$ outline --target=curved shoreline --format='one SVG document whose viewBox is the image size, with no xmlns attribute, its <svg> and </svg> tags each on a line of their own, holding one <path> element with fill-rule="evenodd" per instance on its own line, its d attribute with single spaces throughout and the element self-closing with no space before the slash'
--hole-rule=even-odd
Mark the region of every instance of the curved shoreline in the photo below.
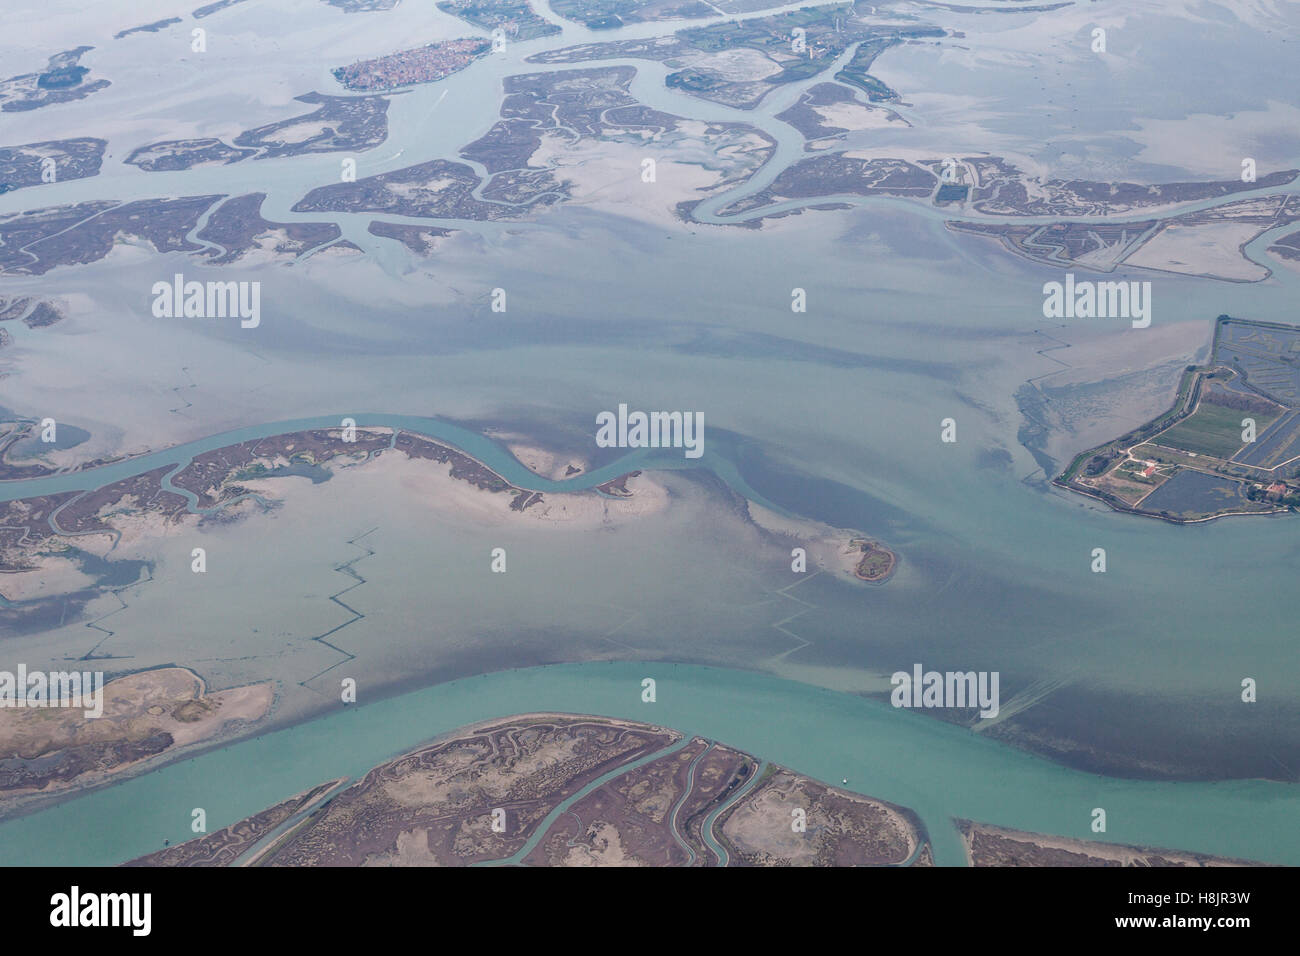
<svg viewBox="0 0 1300 956">
<path fill-rule="evenodd" d="M 856 532 L 824 528 L 812 519 L 777 508 L 750 488 L 731 462 L 715 453 L 698 461 L 666 456 L 663 450 L 635 449 L 599 467 L 544 477 L 517 457 L 509 446 L 491 437 L 440 420 L 395 416 L 359 415 L 305 419 L 252 426 L 114 462 L 45 476 L 0 481 L 0 515 L 8 509 L 11 526 L 27 532 L 5 551 L 0 573 L 17 574 L 39 568 L 22 557 L 48 539 L 109 534 L 114 551 L 123 532 L 99 516 L 105 507 L 131 501 L 133 511 L 167 525 L 186 515 L 218 520 L 249 500 L 268 510 L 276 506 L 264 481 L 286 474 L 304 474 L 315 483 L 329 476 L 322 463 L 367 464 L 386 450 L 451 465 L 450 476 L 481 490 L 513 494 L 510 511 L 549 514 L 544 495 L 594 494 L 612 504 L 623 500 L 637 512 L 656 506 L 652 481 L 649 502 L 635 502 L 627 483 L 640 477 L 648 460 L 658 470 L 705 469 L 749 504 L 749 519 L 768 530 L 776 530 L 817 551 L 836 537 L 849 539 L 849 546 L 835 545 L 839 555 L 830 559 L 849 579 L 874 584 L 887 583 L 899 565 L 897 553 Z M 885 555 L 884 571 L 864 572 L 865 566 Z M 17 605 L 23 598 L 5 596 L 5 608 Z M 860 542 L 867 544 L 860 559 L 853 555 Z"/>
<path fill-rule="evenodd" d="M 304 431 L 340 428 L 343 419 L 352 419 L 358 429 L 383 428 L 412 432 L 453 447 L 516 486 L 529 491 L 550 492 L 582 490 L 621 476 L 649 456 L 640 450 L 631 452 L 612 463 L 557 482 L 538 475 L 517 459 L 505 445 L 487 436 L 444 419 L 381 413 L 347 413 L 265 423 L 220 432 L 189 442 L 108 461 L 91 462 L 70 470 L 53 468 L 49 474 L 23 478 L 0 478 L 0 502 L 72 491 L 94 491 L 120 480 L 136 477 L 163 465 L 186 465 L 199 455 L 252 441 Z M 505 463 L 508 474 L 502 474 L 501 463 Z M 499 458 L 496 464 L 486 458 Z"/>
<path fill-rule="evenodd" d="M 1131 780 L 1071 769 L 1007 744 L 974 737 L 963 729 L 903 713 L 882 702 L 832 692 L 762 673 L 680 664 L 603 662 L 522 668 L 451 681 L 348 708 L 233 743 L 0 824 L 0 865 L 23 857 L 30 846 L 42 845 L 52 862 L 85 862 L 88 845 L 100 855 L 90 862 L 118 862 L 188 834 L 188 815 L 176 815 L 174 806 L 190 806 L 195 785 L 205 788 L 210 831 L 249 816 L 321 780 L 354 775 L 456 729 L 516 713 L 588 714 L 646 723 L 716 740 L 819 780 L 849 778 L 847 790 L 915 810 L 926 826 L 938 865 L 962 865 L 964 847 L 954 817 L 1027 832 L 1087 838 L 1087 809 L 1104 799 L 1115 823 L 1106 841 L 1128 845 L 1184 848 L 1189 852 L 1281 863 L 1300 861 L 1300 838 L 1290 826 L 1299 797 L 1295 785 L 1257 780 L 1211 783 Z M 652 706 L 639 701 L 639 679 L 649 666 L 674 693 Z M 116 845 L 85 842 L 84 832 L 95 829 L 97 818 L 122 813 Z M 256 763 L 267 771 L 251 781 L 229 769 Z M 1173 818 L 1166 809 L 1175 793 L 1184 812 Z M 807 737 L 809 724 L 837 730 Z M 1221 825 L 1229 817 L 1246 821 L 1236 829 Z M 1050 790 L 1057 799 L 1042 801 L 1034 796 Z M 900 747 L 913 756 L 900 763 L 896 758 Z"/>
<path fill-rule="evenodd" d="M 863 556 L 858 562 L 854 570 L 854 575 L 857 579 L 868 583 L 879 584 L 885 583 L 892 578 L 897 570 L 899 562 L 897 553 L 872 540 L 866 539 L 852 539 L 850 546 L 860 546 Z M 883 571 L 864 571 L 868 564 L 877 555 L 887 556 L 887 563 Z"/>
<path fill-rule="evenodd" d="M 200 451 L 214 440 L 162 452 L 173 461 L 90 489 L 49 492 L 48 479 L 24 479 L 18 487 L 37 492 L 29 497 L 0 498 L 0 521 L 20 536 L 0 549 L 0 574 L 9 575 L 3 607 L 11 608 L 53 596 L 27 593 L 32 586 L 49 593 L 46 574 L 63 559 L 72 557 L 72 540 L 106 534 L 109 546 L 94 556 L 105 558 L 117 548 L 127 530 L 135 541 L 164 536 L 186 519 L 229 521 L 247 514 L 246 502 L 260 505 L 264 513 L 279 506 L 279 491 L 292 492 L 289 486 L 272 485 L 272 480 L 288 474 L 310 478 L 314 485 L 329 479 L 336 469 L 370 465 L 383 455 L 382 469 L 403 460 L 432 464 L 453 505 L 492 523 L 516 512 L 544 521 L 559 520 L 578 528 L 616 516 L 629 517 L 651 514 L 667 502 L 656 481 L 641 478 L 642 470 L 624 471 L 615 465 L 575 479 L 546 482 L 560 487 L 556 492 L 524 489 L 505 478 L 501 472 L 534 474 L 488 439 L 479 442 L 499 460 L 490 465 L 446 441 L 391 426 L 334 427 L 289 431 Z M 105 580 L 99 576 L 90 587 L 101 588 Z M 608 469 L 618 476 L 601 480 Z M 154 463 L 135 460 L 136 467 Z"/>
<path fill-rule="evenodd" d="M 1245 460 L 1245 435 L 1240 449 L 1225 454 L 1193 445 L 1161 444 L 1160 438 L 1198 416 L 1204 406 L 1219 407 L 1211 395 L 1219 382 L 1239 384 L 1220 387 L 1271 405 L 1277 411 L 1265 410 L 1271 417 L 1259 436 L 1267 444 L 1275 426 L 1282 430 L 1295 413 L 1295 406 L 1258 389 L 1232 352 L 1241 349 L 1237 342 L 1223 342 L 1225 328 L 1238 327 L 1298 335 L 1300 327 L 1273 322 L 1235 318 L 1222 313 L 1215 319 L 1208 358 L 1203 364 L 1188 365 L 1181 374 L 1173 403 L 1168 409 L 1117 437 L 1075 454 L 1063 471 L 1051 480 L 1051 485 L 1101 502 L 1116 512 L 1154 518 L 1178 525 L 1201 524 L 1227 517 L 1270 517 L 1293 512 L 1294 499 L 1286 496 L 1295 478 L 1295 457 L 1270 467 Z M 1250 495 L 1275 482 L 1282 490 L 1273 501 L 1276 506 L 1231 510 L 1220 508 L 1208 513 L 1158 511 L 1146 506 L 1146 501 L 1185 474 L 1198 474 L 1217 481 L 1230 482 L 1254 491 L 1244 497 L 1251 502 L 1262 501 Z M 1144 461 L 1150 466 L 1144 475 L 1150 475 L 1160 462 L 1172 470 L 1133 501 L 1126 500 L 1109 484 L 1127 465 Z M 1243 414 L 1258 414 L 1248 405 L 1227 405 Z M 1219 358 L 1220 345 L 1225 345 L 1230 353 L 1226 361 Z M 1134 453 L 1148 447 L 1147 457 Z"/>
</svg>

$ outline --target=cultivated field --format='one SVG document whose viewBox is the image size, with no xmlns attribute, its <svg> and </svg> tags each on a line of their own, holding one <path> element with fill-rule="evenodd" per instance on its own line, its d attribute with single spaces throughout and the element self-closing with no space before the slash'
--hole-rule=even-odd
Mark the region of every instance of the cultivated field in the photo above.
<svg viewBox="0 0 1300 956">
<path fill-rule="evenodd" d="M 1242 446 L 1243 418 L 1255 419 L 1257 435 L 1276 419 L 1276 415 L 1266 416 L 1258 412 L 1247 412 L 1203 401 L 1193 414 L 1153 439 L 1159 445 L 1223 459 L 1231 458 Z"/>
</svg>

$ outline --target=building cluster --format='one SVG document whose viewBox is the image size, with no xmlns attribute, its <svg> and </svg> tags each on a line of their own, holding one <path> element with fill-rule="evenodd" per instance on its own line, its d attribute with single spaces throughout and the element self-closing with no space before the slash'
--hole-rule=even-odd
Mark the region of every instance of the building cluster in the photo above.
<svg viewBox="0 0 1300 956">
<path fill-rule="evenodd" d="M 424 47 L 398 52 L 370 60 L 366 60 L 335 70 L 335 77 L 347 88 L 353 90 L 386 90 L 408 85 L 437 81 L 467 66 L 475 59 L 490 49 L 490 41 L 479 38 L 464 38 L 429 45 Z"/>
</svg>

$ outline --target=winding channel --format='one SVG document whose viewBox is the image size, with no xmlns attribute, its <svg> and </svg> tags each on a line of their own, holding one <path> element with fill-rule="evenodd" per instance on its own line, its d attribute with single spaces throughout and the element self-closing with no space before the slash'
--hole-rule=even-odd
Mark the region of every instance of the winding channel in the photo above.
<svg viewBox="0 0 1300 956">
<path fill-rule="evenodd" d="M 1035 832 L 1300 865 L 1300 787 L 1268 781 L 1166 782 L 1111 778 L 1069 769 L 959 728 L 874 701 L 752 672 L 675 664 L 614 662 L 558 665 L 499 672 L 423 688 L 220 747 L 0 824 L 0 864 L 111 865 L 188 838 L 191 808 L 205 807 L 212 828 L 238 821 L 325 780 L 356 776 L 437 736 L 477 722 L 530 711 L 600 714 L 674 727 L 685 740 L 633 764 L 659 758 L 697 735 L 745 750 L 765 761 L 733 800 L 759 780 L 768 760 L 820 780 L 852 779 L 851 790 L 908 807 L 924 820 L 938 865 L 965 865 L 964 847 L 951 821 L 957 817 Z M 1180 205 L 1174 211 L 1126 216 L 1048 217 L 956 215 L 911 199 L 829 195 L 777 204 L 723 219 L 712 212 L 765 187 L 802 152 L 802 136 L 773 117 L 829 73 L 774 91 L 756 111 L 736 111 L 660 88 L 666 67 L 640 60 L 611 60 L 580 64 L 525 64 L 522 56 L 556 45 L 554 38 L 499 59 L 490 58 L 445 81 L 395 99 L 385 155 L 392 149 L 411 162 L 449 156 L 497 118 L 481 113 L 484 91 L 506 75 L 630 63 L 638 68 L 632 91 L 646 105 L 685 117 L 745 121 L 777 140 L 776 153 L 750 178 L 695 208 L 702 222 L 734 223 L 804 206 L 837 202 L 886 204 L 934 220 L 1035 224 L 1068 221 L 1118 223 L 1207 209 L 1261 194 L 1300 193 L 1300 182 Z M 716 447 L 697 462 L 684 462 L 679 453 L 633 452 L 575 479 L 557 482 L 534 475 L 492 439 L 442 420 L 414 416 L 347 413 L 361 427 L 387 426 L 433 437 L 470 455 L 518 487 L 544 493 L 588 489 L 635 468 L 707 467 L 738 492 L 759 501 Z M 0 483 L 0 501 L 94 489 L 170 464 L 164 486 L 196 506 L 198 498 L 170 485 L 169 476 L 206 451 L 294 431 L 339 427 L 340 414 L 254 425 L 91 469 Z M 287 211 L 311 183 L 337 177 L 337 155 L 281 159 L 222 169 L 216 192 L 267 192 L 263 215 L 280 222 L 338 221 L 347 236 L 383 262 L 397 246 L 363 232 L 373 213 L 302 215 Z M 201 173 L 116 174 L 49 185 L 40 202 L 49 205 L 113 196 L 125 201 L 198 191 L 192 181 L 212 185 L 213 170 Z M 454 225 L 489 233 L 532 225 L 383 216 L 391 221 Z M 660 701 L 649 708 L 639 702 L 640 680 L 649 672 L 659 678 Z M 661 23 L 599 35 L 600 40 L 666 34 Z M 38 204 L 21 191 L 0 200 L 0 212 L 16 211 Z M 1110 831 L 1099 836 L 1089 832 L 1093 807 L 1106 808 Z M 565 21 L 563 43 L 590 42 L 597 36 Z M 730 800 L 705 820 L 705 840 L 725 863 L 725 851 L 712 840 L 711 826 Z M 447 122 L 404 125 L 406 111 Z M 606 779 L 600 778 L 553 811 L 559 813 Z M 1246 250 L 1254 253 L 1269 240 L 1261 235 Z"/>
<path fill-rule="evenodd" d="M 483 164 L 460 155 L 460 150 L 486 132 L 499 118 L 495 110 L 484 113 L 481 103 L 500 98 L 501 83 L 509 76 L 626 66 L 636 69 L 629 92 L 642 105 L 688 120 L 747 124 L 773 140 L 773 154 L 747 178 L 701 201 L 692 212 L 695 223 L 730 226 L 824 204 L 880 205 L 906 211 L 932 221 L 1032 225 L 1091 222 L 1112 224 L 1169 218 L 1265 195 L 1300 194 L 1300 181 L 1116 215 L 1044 216 L 996 215 L 933 206 L 927 200 L 880 195 L 824 195 L 788 200 L 722 217 L 716 212 L 769 186 L 779 174 L 806 156 L 804 135 L 776 116 L 797 102 L 808 89 L 822 83 L 841 85 L 832 77 L 858 48 L 853 42 L 837 60 L 806 79 L 780 85 L 753 108 L 742 109 L 706 100 L 664 85 L 671 68 L 653 59 L 618 57 L 551 63 L 528 63 L 529 56 L 565 48 L 668 36 L 681 31 L 775 16 L 807 7 L 833 6 L 841 0 L 819 3 L 795 3 L 686 21 L 630 23 L 615 29 L 595 31 L 557 16 L 546 1 L 534 3 L 540 17 L 562 27 L 562 33 L 515 42 L 439 81 L 364 95 L 388 95 L 390 100 L 387 137 L 377 146 L 360 152 L 359 175 L 371 176 L 438 157 L 470 166 L 481 179 L 472 192 L 479 199 L 488 179 Z M 266 193 L 260 214 L 279 223 L 336 223 L 344 238 L 356 244 L 389 272 L 400 272 L 399 244 L 368 234 L 369 223 L 376 218 L 398 223 L 469 230 L 485 236 L 540 227 L 527 219 L 492 221 L 406 216 L 380 211 L 297 213 L 291 209 L 312 186 L 338 182 L 338 157 L 347 153 L 303 153 L 227 166 L 135 174 L 135 169 L 107 168 L 97 176 L 42 185 L 42 205 L 50 206 L 112 198 L 120 202 L 148 200 L 167 195 Z M 1034 12 L 1008 3 L 921 4 L 932 9 L 936 25 L 948 14 L 1001 12 L 1013 15 Z M 0 215 L 32 207 L 32 197 L 21 190 L 0 197 Z M 323 70 L 317 89 L 329 95 L 353 95 Z M 214 205 L 189 232 L 189 238 L 214 251 L 220 246 L 195 238 Z M 973 151 L 973 146 L 956 143 L 947 151 L 958 156 Z M 924 125 L 924 118 L 899 105 L 912 125 Z M 1300 157 L 1293 157 L 1287 165 L 1300 165 Z M 492 199 L 504 207 L 518 204 Z"/>
<path fill-rule="evenodd" d="M 35 478 L 0 481 L 0 502 L 77 491 L 92 491 L 164 466 L 174 466 L 162 483 L 166 489 L 187 498 L 194 507 L 198 497 L 170 484 L 170 477 L 204 453 L 248 442 L 294 432 L 339 427 L 343 417 L 353 418 L 359 428 L 389 427 L 430 437 L 448 444 L 482 463 L 516 486 L 530 491 L 555 492 L 587 489 L 645 465 L 653 456 L 646 450 L 636 450 L 605 466 L 561 482 L 543 478 L 530 471 L 500 445 L 484 435 L 439 419 L 404 415 L 347 413 L 252 425 L 104 465 Z M 660 455 L 655 467 L 669 467 L 682 456 L 678 450 L 671 455 Z"/>
<path fill-rule="evenodd" d="M 555 822 L 576 803 L 591 792 L 641 766 L 680 751 L 691 742 L 688 737 L 666 747 L 655 751 L 627 764 L 623 764 L 598 777 L 562 801 L 544 818 L 521 848 L 513 855 L 503 859 L 472 864 L 478 866 L 522 865 L 524 860 L 548 833 Z"/>
<path fill-rule="evenodd" d="M 764 775 L 769 765 L 766 760 L 762 760 L 748 780 L 739 787 L 733 795 L 708 815 L 702 824 L 701 833 L 702 838 L 717 858 L 719 866 L 724 867 L 729 864 L 729 855 L 725 848 L 713 836 L 713 828 L 716 821 L 721 814 L 744 797 Z"/>
<path fill-rule="evenodd" d="M 848 790 L 913 809 L 927 828 L 937 865 L 966 865 L 964 844 L 952 820 L 967 819 L 1033 832 L 1140 846 L 1170 848 L 1289 865 L 1300 865 L 1300 787 L 1270 781 L 1166 782 L 1109 778 L 1070 769 L 963 729 L 876 701 L 754 672 L 661 662 L 601 662 L 516 669 L 457 680 L 345 709 L 303 723 L 217 748 L 0 824 L 0 866 L 39 859 L 48 865 L 112 865 L 189 838 L 192 808 L 205 808 L 210 830 L 229 825 L 327 780 L 364 775 L 369 769 L 459 728 L 508 715 L 537 712 L 591 714 L 651 723 L 724 744 L 818 780 L 849 779 Z M 648 673 L 658 680 L 658 702 L 641 702 L 641 681 Z M 1108 832 L 1091 834 L 1092 809 L 1107 809 Z"/>
</svg>

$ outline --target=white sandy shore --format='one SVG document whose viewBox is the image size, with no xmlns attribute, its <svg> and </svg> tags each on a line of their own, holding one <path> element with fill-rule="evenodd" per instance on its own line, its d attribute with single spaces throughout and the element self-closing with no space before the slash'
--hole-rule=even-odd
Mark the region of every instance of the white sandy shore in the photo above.
<svg viewBox="0 0 1300 956">
<path fill-rule="evenodd" d="M 629 498 L 606 497 L 593 490 L 543 494 L 542 500 L 519 512 L 510 507 L 518 492 L 490 492 L 450 475 L 451 465 L 426 459 L 411 459 L 399 450 L 387 450 L 358 467 L 338 470 L 330 482 L 348 482 L 352 472 L 365 472 L 367 488 L 390 487 L 412 505 L 488 527 L 510 524 L 517 526 L 561 526 L 577 530 L 590 530 L 655 514 L 667 507 L 668 497 L 666 487 L 644 474 L 629 480 L 626 487 L 633 493 Z M 282 499 L 310 492 L 310 480 L 302 477 L 282 477 L 240 481 L 242 487 L 269 499 Z"/>
<path fill-rule="evenodd" d="M 186 668 L 170 667 L 128 675 L 108 682 L 103 689 L 103 713 L 99 718 L 86 720 L 81 709 L 0 709 L 0 753 L 30 753 L 55 752 L 69 747 L 141 740 L 156 732 L 167 732 L 173 741 L 162 753 L 83 772 L 71 780 L 50 781 L 41 794 L 91 786 L 187 746 L 223 736 L 233 723 L 252 724 L 267 716 L 274 699 L 274 684 L 269 681 L 210 692 L 201 678 Z M 9 804 L 35 792 L 32 788 L 7 791 L 0 802 Z"/>
<path fill-rule="evenodd" d="M 581 457 L 559 455 L 553 452 L 522 441 L 506 440 L 506 447 L 515 458 L 533 473 L 550 480 L 561 481 L 577 476 L 567 472 L 570 467 L 577 468 L 579 473 L 584 473 L 589 470 L 589 463 Z"/>
<path fill-rule="evenodd" d="M 679 203 L 705 198 L 741 168 L 745 158 L 740 153 L 766 145 L 756 133 L 745 138 L 734 134 L 706 149 L 709 142 L 704 123 L 682 122 L 670 141 L 643 145 L 606 138 L 580 141 L 576 146 L 560 136 L 546 135 L 528 162 L 534 166 L 554 166 L 557 178 L 571 182 L 571 205 L 589 205 L 619 215 L 630 216 L 664 226 L 684 227 L 675 210 Z M 655 160 L 654 182 L 642 180 L 642 162 L 649 157 Z M 727 168 L 706 168 L 705 162 Z"/>
<path fill-rule="evenodd" d="M 852 132 L 874 129 L 911 126 L 905 119 L 891 109 L 868 105 L 855 101 L 853 102 L 839 102 L 826 105 L 810 107 L 821 119 L 825 126 Z"/>
<path fill-rule="evenodd" d="M 25 555 L 24 562 L 32 566 L 30 570 L 0 574 L 0 596 L 15 602 L 51 597 L 76 591 L 93 585 L 93 578 L 81 572 L 76 563 L 70 559 L 59 554 Z"/>
<path fill-rule="evenodd" d="M 750 500 L 748 504 L 749 514 L 754 523 L 765 530 L 788 539 L 793 544 L 805 548 L 811 565 L 855 581 L 860 581 L 855 572 L 862 555 L 860 550 L 851 546 L 852 540 L 870 537 L 855 531 L 839 529 L 808 519 L 791 519 L 778 514 Z"/>
<path fill-rule="evenodd" d="M 1172 222 L 1125 259 L 1126 264 L 1159 271 L 1247 282 L 1257 281 L 1267 278 L 1270 270 L 1248 259 L 1240 249 L 1261 233 L 1272 227 L 1271 223 L 1226 221 L 1192 224 Z"/>
<path fill-rule="evenodd" d="M 668 507 L 669 493 L 663 484 L 645 473 L 627 480 L 628 497 L 604 495 L 592 489 L 546 494 L 522 511 L 510 507 L 519 491 L 491 492 L 450 475 L 450 464 L 409 457 L 398 449 L 388 449 L 373 457 L 351 456 L 331 458 L 331 490 L 403 501 L 453 520 L 485 526 L 548 527 L 584 531 L 610 527 L 656 515 Z M 101 558 L 155 560 L 162 550 L 161 542 L 196 532 L 202 516 L 189 513 L 170 515 L 140 509 L 135 495 L 127 495 L 100 508 L 99 517 L 112 531 L 62 536 L 46 542 L 47 553 L 23 553 L 22 558 L 32 569 L 0 575 L 0 593 L 10 602 L 52 597 L 92 586 L 93 578 L 81 572 L 74 558 L 58 553 L 59 548 L 77 549 Z M 299 496 L 312 494 L 312 480 L 302 475 L 240 479 L 240 487 L 269 503 L 290 503 Z M 513 445 L 511 450 L 537 473 L 560 479 L 570 463 L 586 469 L 586 462 L 527 445 Z M 257 517 L 264 505 L 251 497 L 222 509 L 223 518 Z M 280 455 L 260 459 L 267 467 L 288 464 Z M 352 476 L 365 473 L 366 481 L 353 481 Z"/>
</svg>

